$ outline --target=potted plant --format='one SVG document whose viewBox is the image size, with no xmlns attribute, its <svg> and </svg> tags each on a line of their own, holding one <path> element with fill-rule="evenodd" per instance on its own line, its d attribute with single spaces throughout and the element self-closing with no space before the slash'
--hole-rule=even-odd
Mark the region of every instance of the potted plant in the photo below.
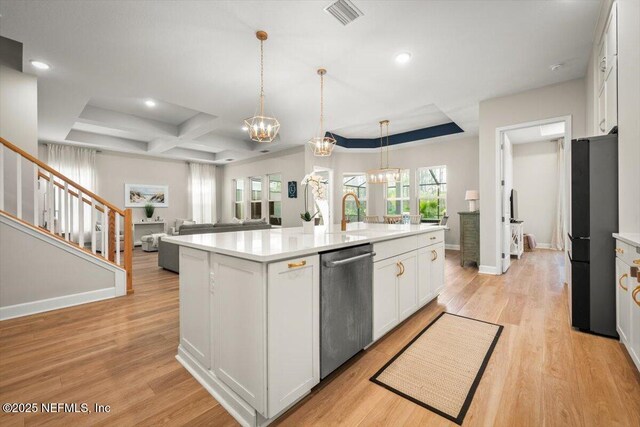
<svg viewBox="0 0 640 427">
<path fill-rule="evenodd" d="M 304 200 L 305 208 L 304 212 L 300 214 L 301 220 L 302 218 L 303 233 L 308 234 L 313 234 L 315 223 L 314 219 L 319 214 L 319 210 L 312 214 L 310 213 L 308 203 L 309 205 L 308 192 L 310 187 L 315 200 L 324 200 L 326 197 L 326 189 L 325 187 L 326 181 L 320 176 L 310 173 L 305 176 L 301 182 L 301 185 L 305 186 Z"/>
<path fill-rule="evenodd" d="M 147 219 L 151 219 L 153 216 L 155 208 L 152 203 L 146 203 L 144 206 L 145 214 Z"/>
</svg>

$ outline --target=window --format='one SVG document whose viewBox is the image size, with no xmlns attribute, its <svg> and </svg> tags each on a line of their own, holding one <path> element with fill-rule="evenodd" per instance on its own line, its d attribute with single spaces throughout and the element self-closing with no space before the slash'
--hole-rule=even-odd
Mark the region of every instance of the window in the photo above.
<svg viewBox="0 0 640 427">
<path fill-rule="evenodd" d="M 386 203 L 386 215 L 399 215 L 410 212 L 410 183 L 409 170 L 405 169 L 400 171 L 400 181 L 389 181 L 386 186 L 386 191 L 385 195 Z"/>
<path fill-rule="evenodd" d="M 215 177 L 216 169 L 214 165 L 195 163 L 189 163 L 189 199 L 191 207 L 191 217 L 197 224 L 210 223 L 215 223 L 216 216 L 215 195 L 216 182 Z"/>
<path fill-rule="evenodd" d="M 234 199 L 234 216 L 236 219 L 243 220 L 244 218 L 244 179 L 237 179 L 233 181 Z"/>
<path fill-rule="evenodd" d="M 276 226 L 282 225 L 282 216 L 281 212 L 282 196 L 282 179 L 280 174 L 272 174 L 268 175 L 269 189 L 268 199 L 269 219 L 269 224 Z"/>
<path fill-rule="evenodd" d="M 417 176 L 418 192 L 417 196 L 419 213 L 423 222 L 438 222 L 446 213 L 446 194 L 447 190 L 446 185 L 446 166 L 436 166 L 438 167 L 421 168 L 417 170 Z"/>
<path fill-rule="evenodd" d="M 354 199 L 350 197 L 345 201 L 345 215 L 349 222 L 363 222 L 366 214 L 367 194 L 366 175 L 361 173 L 355 174 L 343 174 L 343 195 L 347 193 L 354 193 L 360 201 L 360 208 L 357 208 L 357 205 Z"/>
<path fill-rule="evenodd" d="M 249 177 L 250 187 L 250 219 L 258 219 L 262 218 L 262 177 Z"/>
</svg>

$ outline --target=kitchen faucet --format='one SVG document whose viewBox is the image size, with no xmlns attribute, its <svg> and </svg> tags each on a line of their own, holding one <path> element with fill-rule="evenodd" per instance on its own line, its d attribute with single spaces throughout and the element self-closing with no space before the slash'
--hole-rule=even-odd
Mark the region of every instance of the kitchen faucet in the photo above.
<svg viewBox="0 0 640 427">
<path fill-rule="evenodd" d="M 358 198 L 355 193 L 351 192 L 349 192 L 344 195 L 342 199 L 342 210 L 341 227 L 341 231 L 346 231 L 347 219 L 346 221 L 345 210 L 345 206 L 346 198 L 349 196 L 353 196 L 354 200 L 355 199 L 358 210 L 360 207 L 360 202 Z"/>
</svg>

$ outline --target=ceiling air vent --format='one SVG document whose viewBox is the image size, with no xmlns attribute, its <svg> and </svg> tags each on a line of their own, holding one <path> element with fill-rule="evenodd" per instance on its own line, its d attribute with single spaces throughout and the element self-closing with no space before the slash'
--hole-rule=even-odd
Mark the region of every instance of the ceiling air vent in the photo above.
<svg viewBox="0 0 640 427">
<path fill-rule="evenodd" d="M 324 10 L 330 14 L 338 20 L 342 25 L 346 25 L 352 22 L 363 15 L 363 14 L 351 1 L 347 0 L 337 0 L 325 8 Z"/>
</svg>

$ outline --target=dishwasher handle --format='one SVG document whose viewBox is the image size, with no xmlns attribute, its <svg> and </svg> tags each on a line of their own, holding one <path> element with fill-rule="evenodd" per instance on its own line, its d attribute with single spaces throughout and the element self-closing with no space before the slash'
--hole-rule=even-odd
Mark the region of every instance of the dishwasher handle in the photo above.
<svg viewBox="0 0 640 427">
<path fill-rule="evenodd" d="M 332 261 L 325 261 L 324 266 L 328 268 L 332 268 L 337 267 L 351 263 L 368 257 L 373 257 L 377 254 L 374 252 L 370 252 L 348 258 L 342 260 Z"/>
</svg>

